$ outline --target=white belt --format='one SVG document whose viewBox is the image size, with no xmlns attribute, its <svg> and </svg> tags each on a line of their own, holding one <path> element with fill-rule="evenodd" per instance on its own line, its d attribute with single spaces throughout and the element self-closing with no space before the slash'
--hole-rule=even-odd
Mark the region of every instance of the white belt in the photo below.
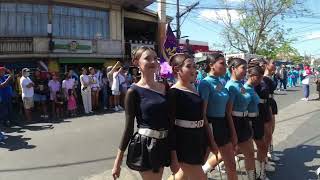
<svg viewBox="0 0 320 180">
<path fill-rule="evenodd" d="M 163 139 L 167 137 L 168 135 L 168 130 L 159 131 L 145 128 L 140 128 L 139 130 L 138 128 L 138 132 L 141 136 L 142 135 L 153 138 L 158 139 Z"/>
<path fill-rule="evenodd" d="M 267 99 L 260 99 L 259 103 L 263 104 L 267 103 Z"/>
<path fill-rule="evenodd" d="M 248 111 L 244 112 L 234 111 L 232 111 L 232 116 L 239 117 L 246 117 L 248 115 Z"/>
<path fill-rule="evenodd" d="M 177 119 L 175 121 L 175 125 L 176 125 L 180 127 L 187 128 L 200 128 L 204 126 L 204 120 L 194 121 L 189 121 Z"/>
<path fill-rule="evenodd" d="M 269 98 L 274 98 L 274 94 L 269 94 Z"/>
<path fill-rule="evenodd" d="M 258 117 L 259 113 L 248 113 L 248 117 Z"/>
</svg>

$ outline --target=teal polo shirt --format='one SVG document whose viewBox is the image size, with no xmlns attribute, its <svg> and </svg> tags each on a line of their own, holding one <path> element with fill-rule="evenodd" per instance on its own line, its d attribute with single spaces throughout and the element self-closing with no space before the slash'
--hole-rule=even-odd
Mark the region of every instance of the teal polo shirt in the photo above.
<svg viewBox="0 0 320 180">
<path fill-rule="evenodd" d="M 260 101 L 260 97 L 258 95 L 255 91 L 253 86 L 246 83 L 244 86 L 244 89 L 245 87 L 247 93 L 250 95 L 251 99 L 251 100 L 248 105 L 248 112 L 251 113 L 258 113 L 259 111 L 258 105 Z"/>
<path fill-rule="evenodd" d="M 229 93 L 230 99 L 230 100 L 233 104 L 233 111 L 244 112 L 246 112 L 248 109 L 248 104 L 250 103 L 251 99 L 251 98 L 250 94 L 246 92 L 246 90 L 243 86 L 243 84 L 239 81 L 237 81 L 231 80 L 227 82 L 226 86 L 225 86 Z"/>
<path fill-rule="evenodd" d="M 202 80 L 199 85 L 198 90 L 201 97 L 204 101 L 208 102 L 207 109 L 207 116 L 210 117 L 225 117 L 226 107 L 226 105 L 229 99 L 229 94 L 227 90 L 223 85 L 220 80 L 219 77 L 213 76 L 208 76 Z"/>
</svg>

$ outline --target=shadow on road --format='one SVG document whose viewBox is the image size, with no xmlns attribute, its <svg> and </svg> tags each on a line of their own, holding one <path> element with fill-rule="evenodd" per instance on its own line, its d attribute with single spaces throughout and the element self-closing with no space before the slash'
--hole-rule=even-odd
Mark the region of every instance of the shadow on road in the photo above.
<svg viewBox="0 0 320 180">
<path fill-rule="evenodd" d="M 0 148 L 4 148 L 9 150 L 10 151 L 15 151 L 23 149 L 32 149 L 36 147 L 35 145 L 30 145 L 27 141 L 31 140 L 31 138 L 25 138 L 21 135 L 14 136 L 10 135 L 6 135 L 8 138 L 0 143 Z"/>
<path fill-rule="evenodd" d="M 276 165 L 276 172 L 274 173 L 270 173 L 268 177 L 271 179 L 278 180 L 288 179 L 293 180 L 298 180 L 317 179 L 316 173 L 315 172 L 319 166 L 309 166 L 304 163 L 312 162 L 315 158 L 320 158 L 320 154 L 316 153 L 320 150 L 320 146 L 300 145 L 299 146 L 292 148 L 285 149 L 283 152 L 275 151 L 275 153 L 279 158 L 280 156 L 280 160 Z"/>
<path fill-rule="evenodd" d="M 43 169 L 58 168 L 63 167 L 74 166 L 84 164 L 94 163 L 99 162 L 110 160 L 112 160 L 116 158 L 114 155 L 113 157 L 109 157 L 98 159 L 89 160 L 85 161 L 81 161 L 66 163 L 57 164 L 45 166 L 27 167 L 27 168 L 9 169 L 2 169 L 1 168 L 0 173 L 5 172 L 12 172 L 23 171 L 27 171 Z"/>
</svg>

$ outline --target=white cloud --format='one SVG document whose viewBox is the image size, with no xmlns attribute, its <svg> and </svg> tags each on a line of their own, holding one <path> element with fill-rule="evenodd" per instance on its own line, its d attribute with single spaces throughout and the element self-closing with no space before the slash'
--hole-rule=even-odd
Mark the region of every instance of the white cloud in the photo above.
<svg viewBox="0 0 320 180">
<path fill-rule="evenodd" d="M 228 12 L 230 16 L 232 21 L 235 21 L 240 20 L 241 17 L 240 17 L 239 13 L 235 10 L 202 10 L 200 13 L 199 18 L 208 21 L 213 21 L 218 22 L 222 20 L 228 20 Z"/>
<path fill-rule="evenodd" d="M 320 37 L 320 31 L 316 31 L 318 32 L 313 32 L 306 34 L 304 39 L 307 40 L 315 39 L 319 39 Z"/>
</svg>

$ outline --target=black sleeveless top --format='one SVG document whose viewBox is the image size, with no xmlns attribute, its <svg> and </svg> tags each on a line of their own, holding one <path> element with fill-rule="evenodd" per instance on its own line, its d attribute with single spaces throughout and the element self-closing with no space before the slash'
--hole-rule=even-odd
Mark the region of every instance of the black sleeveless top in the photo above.
<svg viewBox="0 0 320 180">
<path fill-rule="evenodd" d="M 136 114 L 137 124 L 138 128 L 148 128 L 156 130 L 168 130 L 168 129 L 170 125 L 168 114 L 168 104 L 166 100 L 166 96 L 158 92 L 148 89 L 134 85 L 130 88 L 135 89 L 138 94 L 139 97 L 137 103 L 138 108 L 136 112 Z"/>
<path fill-rule="evenodd" d="M 171 88 L 168 93 L 172 97 L 170 98 L 175 98 L 175 108 L 176 106 L 175 113 L 175 118 L 177 119 L 191 121 L 196 121 L 203 120 L 203 102 L 202 98 L 198 95 L 192 92 L 187 91 L 178 89 L 176 88 Z"/>
</svg>

